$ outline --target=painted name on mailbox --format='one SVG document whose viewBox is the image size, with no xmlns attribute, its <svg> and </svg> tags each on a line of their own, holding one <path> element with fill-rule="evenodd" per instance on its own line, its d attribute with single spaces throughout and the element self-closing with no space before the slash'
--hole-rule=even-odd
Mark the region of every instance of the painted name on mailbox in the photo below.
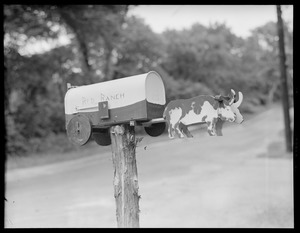
<svg viewBox="0 0 300 233">
<path fill-rule="evenodd" d="M 101 101 L 106 101 L 117 100 L 125 98 L 125 93 L 116 93 L 118 94 L 108 96 L 101 93 L 100 96 L 100 101 L 103 102 Z"/>
<path fill-rule="evenodd" d="M 82 106 L 84 106 L 96 104 L 96 103 L 94 99 L 95 98 L 90 98 L 82 97 Z"/>
<path fill-rule="evenodd" d="M 82 97 L 82 106 L 86 106 L 93 105 L 97 104 L 99 102 L 106 101 L 110 101 L 117 100 L 125 98 L 125 93 L 120 93 L 112 95 L 105 95 L 102 93 L 100 93 L 100 100 L 96 101 L 95 100 L 94 98 L 90 98 Z"/>
</svg>

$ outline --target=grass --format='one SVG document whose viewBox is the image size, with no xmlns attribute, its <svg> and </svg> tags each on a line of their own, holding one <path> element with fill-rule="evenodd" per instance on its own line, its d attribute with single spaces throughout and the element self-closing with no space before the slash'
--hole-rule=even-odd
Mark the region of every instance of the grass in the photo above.
<svg viewBox="0 0 300 233">
<path fill-rule="evenodd" d="M 9 170 L 20 168 L 24 168 L 42 165 L 70 160 L 83 158 L 89 156 L 101 153 L 111 153 L 111 146 L 100 146 L 93 141 L 90 141 L 85 145 L 81 147 L 71 145 L 71 150 L 69 149 L 70 145 L 67 145 L 69 152 L 63 152 L 63 149 L 59 151 L 53 149 L 53 152 L 38 153 L 21 156 L 10 156 L 6 157 L 6 169 Z M 145 133 L 139 127 L 136 133 L 136 138 L 145 136 Z M 63 147 L 65 145 L 56 145 L 52 147 L 59 147 L 59 146 Z M 64 143 L 59 143 L 62 144 Z"/>
<path fill-rule="evenodd" d="M 64 153 L 63 152 L 59 153 L 45 153 L 33 154 L 26 156 L 11 156 L 6 159 L 6 169 L 11 170 L 11 169 L 22 168 L 54 163 L 69 160 L 77 159 L 93 155 L 99 153 L 105 153 L 109 151 L 110 151 L 110 146 L 103 147 L 99 147 L 95 142 L 90 142 L 92 143 L 89 143 L 83 147 L 75 147 L 74 145 L 74 149 L 75 150 Z"/>
</svg>

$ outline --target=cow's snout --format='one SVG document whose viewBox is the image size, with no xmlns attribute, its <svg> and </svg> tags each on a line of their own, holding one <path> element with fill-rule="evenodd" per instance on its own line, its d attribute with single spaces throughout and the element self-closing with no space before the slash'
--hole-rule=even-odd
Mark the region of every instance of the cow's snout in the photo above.
<svg viewBox="0 0 300 233">
<path fill-rule="evenodd" d="M 237 117 L 237 116 L 234 112 L 230 118 L 228 118 L 229 123 L 230 122 L 232 122 L 236 121 Z"/>
<path fill-rule="evenodd" d="M 237 123 L 241 124 L 244 120 L 243 117 L 242 119 L 237 122 Z"/>
<path fill-rule="evenodd" d="M 235 114 L 233 118 L 229 118 L 229 122 L 234 122 L 236 120 L 236 116 Z"/>
<path fill-rule="evenodd" d="M 240 124 L 244 121 L 243 117 L 237 117 L 235 121 L 236 123 Z"/>
</svg>

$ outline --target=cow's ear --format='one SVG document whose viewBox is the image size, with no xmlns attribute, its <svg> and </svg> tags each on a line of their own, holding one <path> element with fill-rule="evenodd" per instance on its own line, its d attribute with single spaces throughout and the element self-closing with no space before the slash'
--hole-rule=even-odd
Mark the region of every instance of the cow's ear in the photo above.
<svg viewBox="0 0 300 233">
<path fill-rule="evenodd" d="M 224 101 L 223 100 L 222 96 L 220 95 L 216 95 L 215 94 L 214 99 L 220 102 Z"/>
<path fill-rule="evenodd" d="M 220 98 L 223 102 L 224 101 L 228 102 L 231 98 L 228 96 L 220 96 Z"/>
</svg>

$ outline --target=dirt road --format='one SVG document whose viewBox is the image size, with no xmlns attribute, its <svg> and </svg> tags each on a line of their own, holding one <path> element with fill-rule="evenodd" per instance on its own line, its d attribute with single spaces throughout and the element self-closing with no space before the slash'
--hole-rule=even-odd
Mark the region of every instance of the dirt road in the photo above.
<svg viewBox="0 0 300 233">
<path fill-rule="evenodd" d="M 137 149 L 140 201 L 140 227 L 147 227 L 294 227 L 293 206 L 293 160 L 284 153 L 284 139 L 281 132 L 283 128 L 282 111 L 280 107 L 275 107 L 245 122 L 241 125 L 231 124 L 224 128 L 222 137 L 209 137 L 204 130 L 193 130 L 194 138 L 190 139 L 179 139 L 169 140 L 166 135 L 158 138 L 145 137 Z M 49 165 L 9 171 L 6 175 L 5 227 L 116 227 L 115 206 L 112 181 L 113 177 L 111 153 L 102 153 L 99 146 L 99 154 L 93 155 L 86 158 Z"/>
</svg>

